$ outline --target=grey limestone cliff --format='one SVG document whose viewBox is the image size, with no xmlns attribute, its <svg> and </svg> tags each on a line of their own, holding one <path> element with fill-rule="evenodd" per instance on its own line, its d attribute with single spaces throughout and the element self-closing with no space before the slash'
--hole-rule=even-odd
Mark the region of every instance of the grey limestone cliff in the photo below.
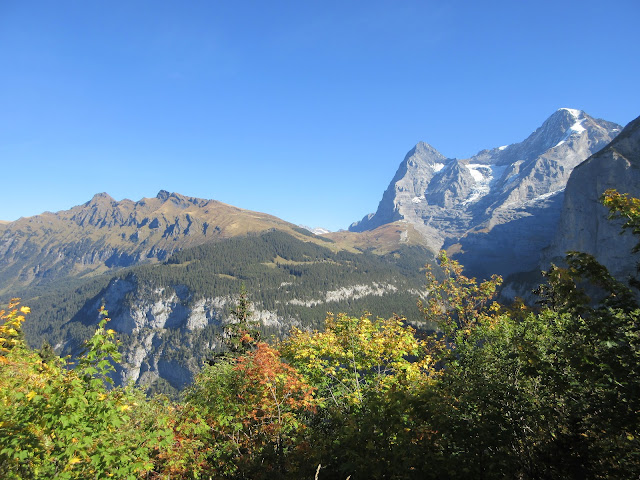
<svg viewBox="0 0 640 480">
<path fill-rule="evenodd" d="M 631 250 L 638 240 L 629 233 L 621 234 L 621 222 L 608 220 L 608 211 L 600 202 L 600 198 L 604 191 L 612 188 L 635 197 L 640 197 L 640 117 L 628 124 L 620 134 L 605 148 L 592 156 L 573 171 L 566 188 L 560 221 L 551 245 L 544 253 L 541 264 L 541 268 L 547 268 L 551 262 L 561 263 L 567 251 L 580 251 L 592 254 L 616 276 L 622 278 L 635 274 L 638 255 L 631 255 Z"/>
</svg>

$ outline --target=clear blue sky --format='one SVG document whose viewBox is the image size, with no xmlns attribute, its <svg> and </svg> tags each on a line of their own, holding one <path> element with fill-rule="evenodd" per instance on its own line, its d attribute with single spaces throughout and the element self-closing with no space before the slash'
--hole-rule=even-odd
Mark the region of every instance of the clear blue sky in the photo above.
<svg viewBox="0 0 640 480">
<path fill-rule="evenodd" d="M 521 141 L 559 107 L 571 107 L 623 125 L 640 115 L 638 32 L 640 5 L 639 1 L 343 1 L 169 1 L 149 0 L 41 1 L 1 0 L 0 5 L 0 154 L 3 181 L 0 190 L 0 220 L 71 208 L 104 191 L 116 199 L 154 197 L 161 188 L 269 213 L 295 223 L 339 229 L 373 211 L 406 152 L 418 141 L 427 141 L 448 157 L 466 158 L 483 149 Z"/>
</svg>

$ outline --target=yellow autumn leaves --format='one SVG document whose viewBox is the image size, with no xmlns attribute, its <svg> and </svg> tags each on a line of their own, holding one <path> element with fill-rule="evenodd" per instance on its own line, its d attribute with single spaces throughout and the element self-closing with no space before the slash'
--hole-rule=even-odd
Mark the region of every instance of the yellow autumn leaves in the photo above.
<svg viewBox="0 0 640 480">
<path fill-rule="evenodd" d="M 354 318 L 342 313 L 337 316 L 330 315 L 327 319 L 325 332 L 306 332 L 296 329 L 291 332 L 291 336 L 278 347 L 284 356 L 313 384 L 325 385 L 327 389 L 326 396 L 336 403 L 356 404 L 361 402 L 364 388 L 386 391 L 393 386 L 408 385 L 421 378 L 427 379 L 433 373 L 431 359 L 425 342 L 417 337 L 415 330 L 405 324 L 404 319 L 398 317 L 372 320 L 369 315 Z"/>
<path fill-rule="evenodd" d="M 0 353 L 5 353 L 15 346 L 19 343 L 18 338 L 21 325 L 25 320 L 25 315 L 30 313 L 30 308 L 26 306 L 21 306 L 18 310 L 19 300 L 20 299 L 14 298 L 9 302 L 9 310 L 0 309 L 0 322 L 2 323 L 0 326 Z M 0 355 L 0 362 L 3 362 L 3 357 Z"/>
</svg>

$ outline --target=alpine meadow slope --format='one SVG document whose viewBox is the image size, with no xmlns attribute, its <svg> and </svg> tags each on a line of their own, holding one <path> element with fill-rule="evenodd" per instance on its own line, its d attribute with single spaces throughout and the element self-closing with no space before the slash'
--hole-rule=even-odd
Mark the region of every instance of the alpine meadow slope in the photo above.
<svg viewBox="0 0 640 480">
<path fill-rule="evenodd" d="M 40 286 L 62 279 L 87 277 L 135 264 L 162 261 L 174 252 L 193 246 L 238 235 L 278 228 L 300 237 L 295 225 L 266 214 L 240 209 L 220 202 L 185 196 L 162 190 L 153 198 L 145 198 L 136 202 L 126 199 L 118 202 L 105 193 L 97 194 L 85 204 L 55 213 L 49 212 L 0 225 L 0 293 L 15 293 L 19 289 L 31 286 Z"/>
</svg>

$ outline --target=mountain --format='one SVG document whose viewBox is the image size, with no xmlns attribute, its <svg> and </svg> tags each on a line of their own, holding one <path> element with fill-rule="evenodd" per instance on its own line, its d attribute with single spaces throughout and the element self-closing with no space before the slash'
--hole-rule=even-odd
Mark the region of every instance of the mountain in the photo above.
<svg viewBox="0 0 640 480">
<path fill-rule="evenodd" d="M 560 213 L 564 189 L 573 169 L 591 155 L 606 146 L 622 129 L 619 125 L 592 117 L 582 111 L 562 107 L 552 115 L 523 142 L 482 151 L 468 159 L 447 158 L 426 143 L 418 143 L 405 157 L 380 202 L 377 211 L 352 224 L 348 230 L 356 232 L 368 231 L 388 223 L 401 221 L 410 223 L 421 235 L 423 244 L 435 251 L 444 248 L 461 261 L 472 274 L 483 277 L 495 272 L 503 274 L 529 270 L 537 266 L 539 254 L 551 242 Z"/>
<path fill-rule="evenodd" d="M 547 263 L 561 258 L 567 248 L 593 252 L 617 273 L 634 266 L 628 255 L 629 247 L 608 249 L 620 226 L 608 223 L 605 210 L 597 206 L 598 196 L 609 186 L 638 196 L 640 168 L 638 140 L 639 119 L 624 128 L 573 109 L 559 109 L 523 142 L 483 151 L 467 160 L 448 159 L 426 143 L 419 143 L 405 157 L 375 212 L 347 230 L 320 235 L 266 214 L 244 210 L 223 203 L 162 191 L 154 198 L 116 201 L 104 193 L 77 207 L 0 224 L 0 296 L 21 296 L 34 313 L 23 329 L 31 346 L 39 347 L 46 340 L 60 353 L 75 355 L 96 327 L 99 307 L 105 304 L 112 318 L 110 327 L 118 332 L 125 361 L 115 377 L 119 385 L 131 381 L 170 393 L 185 386 L 207 358 L 220 349 L 220 339 L 225 325 L 234 319 L 231 312 L 243 283 L 250 292 L 254 315 L 264 336 L 282 336 L 293 325 L 308 329 L 321 328 L 326 312 L 346 312 L 357 316 L 368 310 L 380 316 L 403 315 L 420 327 L 421 316 L 415 300 L 424 295 L 422 266 L 433 262 L 434 252 L 444 247 L 476 276 L 539 270 L 541 250 Z"/>
<path fill-rule="evenodd" d="M 618 278 L 624 278 L 636 274 L 636 264 L 639 255 L 632 255 L 631 250 L 638 241 L 630 233 L 620 234 L 621 221 L 612 221 L 608 219 L 608 211 L 600 202 L 600 198 L 604 191 L 612 188 L 635 197 L 640 197 L 640 116 L 627 125 L 621 133 L 606 147 L 575 168 L 567 184 L 559 224 L 550 247 L 544 252 L 541 267 L 546 269 L 551 262 L 561 264 L 566 251 L 580 251 L 592 254 Z"/>
<path fill-rule="evenodd" d="M 299 227 L 309 231 L 315 235 L 323 235 L 331 232 L 330 230 L 320 227 L 313 228 L 305 225 L 299 225 Z"/>
<path fill-rule="evenodd" d="M 136 264 L 163 261 L 177 251 L 202 244 L 236 236 L 276 229 L 287 232 L 295 237 L 309 239 L 312 234 L 274 216 L 242 209 L 216 201 L 185 196 L 163 190 L 154 198 L 145 198 L 136 202 L 126 199 L 118 202 L 105 193 L 98 194 L 85 204 L 55 213 L 49 212 L 0 225 L 0 294 L 15 294 L 24 288 L 42 286 L 64 279 L 84 278 Z"/>
</svg>

